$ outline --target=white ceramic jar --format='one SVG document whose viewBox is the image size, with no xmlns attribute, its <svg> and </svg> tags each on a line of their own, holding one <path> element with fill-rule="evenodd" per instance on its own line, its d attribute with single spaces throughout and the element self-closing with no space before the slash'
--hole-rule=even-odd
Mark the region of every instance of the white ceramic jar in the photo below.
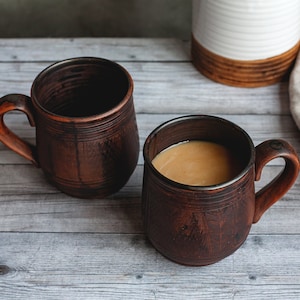
<svg viewBox="0 0 300 300">
<path fill-rule="evenodd" d="M 281 79 L 284 74 L 283 69 L 288 70 L 295 59 L 299 47 L 300 31 L 300 0 L 193 0 L 192 50 L 192 54 L 196 67 L 200 70 L 209 67 L 205 66 L 201 67 L 199 63 L 206 65 L 204 58 L 215 63 L 214 68 L 220 66 L 220 76 L 209 76 L 210 72 L 216 74 L 218 70 L 210 70 L 206 72 L 207 76 L 218 81 L 234 85 L 249 86 L 256 86 L 269 84 Z M 244 78 L 234 79 L 231 83 L 217 78 L 226 77 L 224 68 L 221 67 L 222 62 L 228 64 L 226 68 L 229 78 L 233 76 L 232 72 L 245 72 L 243 65 L 247 68 L 251 67 L 251 63 L 255 64 L 255 69 L 266 76 L 250 75 L 249 79 Z M 202 62 L 198 62 L 197 55 L 203 56 Z M 272 75 L 268 76 L 267 70 L 271 70 Z M 280 67 L 276 67 L 276 64 L 280 64 Z M 232 70 L 227 69 L 231 66 Z"/>
</svg>

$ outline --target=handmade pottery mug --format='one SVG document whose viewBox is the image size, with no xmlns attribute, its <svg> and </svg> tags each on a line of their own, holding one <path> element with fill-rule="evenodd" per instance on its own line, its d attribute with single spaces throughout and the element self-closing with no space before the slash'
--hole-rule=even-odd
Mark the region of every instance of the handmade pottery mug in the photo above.
<svg viewBox="0 0 300 300">
<path fill-rule="evenodd" d="M 32 85 L 31 92 L 31 97 L 19 94 L 6 95 L 0 99 L 0 141 L 17 153 L 29 160 L 35 165 L 41 167 L 49 181 L 59 189 L 67 194 L 77 197 L 88 198 L 101 198 L 116 192 L 126 183 L 136 166 L 139 153 L 139 140 L 133 101 L 133 81 L 129 73 L 121 65 L 105 59 L 89 57 L 80 57 L 60 61 L 48 67 L 37 76 Z M 30 144 L 20 138 L 7 128 L 3 119 L 6 112 L 17 110 L 24 112 L 27 116 L 31 125 L 36 127 L 36 146 Z"/>
<path fill-rule="evenodd" d="M 252 224 L 257 222 L 265 211 L 288 191 L 298 176 L 299 168 L 299 160 L 296 152 L 290 144 L 283 140 L 268 140 L 255 147 L 249 135 L 242 128 L 227 120 L 213 116 L 197 115 L 179 117 L 169 121 L 156 128 L 146 139 L 143 150 L 144 160 L 144 176 L 142 196 L 142 214 L 146 234 L 151 242 L 158 251 L 171 260 L 181 264 L 199 266 L 215 263 L 231 254 L 240 247 L 247 237 Z M 153 159 L 170 147 L 186 141 L 203 141 L 212 142 L 225 147 L 237 158 L 240 164 L 240 170 L 236 175 L 225 182 L 206 186 L 189 185 L 177 182 L 163 175 L 153 164 Z M 281 157 L 286 161 L 282 172 L 271 182 L 255 194 L 254 182 L 259 180 L 264 167 L 269 161 Z"/>
</svg>

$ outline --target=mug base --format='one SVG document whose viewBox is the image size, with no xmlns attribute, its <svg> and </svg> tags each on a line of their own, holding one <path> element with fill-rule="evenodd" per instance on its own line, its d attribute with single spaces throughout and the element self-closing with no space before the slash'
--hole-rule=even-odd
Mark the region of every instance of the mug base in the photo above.
<svg viewBox="0 0 300 300">
<path fill-rule="evenodd" d="M 246 240 L 249 233 L 250 232 L 248 232 L 245 239 L 241 240 L 238 244 L 234 245 L 236 246 L 228 251 L 225 251 L 220 254 L 222 255 L 212 255 L 209 257 L 199 257 L 201 256 L 195 257 L 188 257 L 188 255 L 184 256 L 180 256 L 172 254 L 166 254 L 167 251 L 158 245 L 158 244 L 151 240 L 151 238 L 147 237 L 147 238 L 151 244 L 162 256 L 175 263 L 186 266 L 195 267 L 200 267 L 214 264 L 230 256 L 236 252 L 244 243 Z"/>
<path fill-rule="evenodd" d="M 210 79 L 217 82 L 232 86 L 243 87 L 260 87 L 270 85 L 279 82 L 289 74 L 294 64 L 299 49 L 300 41 L 292 48 L 283 54 L 265 59 L 244 61 L 245 60 L 236 60 L 229 58 L 223 57 L 212 52 L 201 45 L 192 34 L 191 49 L 192 61 L 197 70 L 205 76 Z"/>
</svg>

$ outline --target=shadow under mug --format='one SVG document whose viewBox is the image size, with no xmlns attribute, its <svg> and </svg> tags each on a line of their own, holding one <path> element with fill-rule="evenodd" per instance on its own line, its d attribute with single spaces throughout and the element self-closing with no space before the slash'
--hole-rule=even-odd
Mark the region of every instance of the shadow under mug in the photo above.
<svg viewBox="0 0 300 300">
<path fill-rule="evenodd" d="M 212 116 L 199 115 L 181 117 L 169 121 L 156 128 L 146 139 L 143 151 L 145 161 L 142 200 L 142 214 L 146 234 L 151 242 L 158 251 L 171 260 L 181 264 L 199 266 L 215 263 L 231 254 L 241 246 L 248 236 L 252 223 L 256 223 L 265 211 L 288 191 L 298 176 L 299 168 L 299 160 L 296 152 L 290 144 L 282 140 L 268 140 L 255 147 L 248 134 L 242 129 L 230 121 Z M 242 170 L 236 177 L 225 183 L 209 186 L 191 186 L 175 182 L 169 179 L 156 170 L 152 163 L 153 158 L 163 150 L 172 145 L 189 140 L 202 140 L 214 142 L 225 146 L 242 161 Z M 254 182 L 260 179 L 263 168 L 270 160 L 281 157 L 286 161 L 282 172 L 271 182 L 255 194 Z"/>
<path fill-rule="evenodd" d="M 118 191 L 128 180 L 136 166 L 139 153 L 139 139 L 133 100 L 133 81 L 130 75 L 121 65 L 105 59 L 89 57 L 79 57 L 58 62 L 48 67 L 37 76 L 32 85 L 31 92 L 31 97 L 19 94 L 6 95 L 0 99 L 0 141 L 17 153 L 29 160 L 35 165 L 41 167 L 49 181 L 59 189 L 67 194 L 77 197 L 86 198 L 101 198 Z M 36 127 L 36 146 L 28 143 L 13 133 L 4 123 L 4 114 L 13 110 L 19 110 L 26 114 L 31 125 Z"/>
</svg>

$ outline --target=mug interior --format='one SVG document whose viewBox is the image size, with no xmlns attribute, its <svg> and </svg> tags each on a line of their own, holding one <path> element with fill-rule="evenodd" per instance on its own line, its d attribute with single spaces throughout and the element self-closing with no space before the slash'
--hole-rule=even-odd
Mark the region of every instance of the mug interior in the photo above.
<svg viewBox="0 0 300 300">
<path fill-rule="evenodd" d="M 144 157 L 145 161 L 159 176 L 163 176 L 156 170 L 152 164 L 152 160 L 156 157 L 155 156 L 165 149 L 181 142 L 192 141 L 196 141 L 198 140 L 212 142 L 225 146 L 234 155 L 241 165 L 241 171 L 238 176 L 246 171 L 254 163 L 255 150 L 252 140 L 246 132 L 238 126 L 231 122 L 224 119 L 212 116 L 200 115 L 193 115 L 191 116 L 185 116 L 171 120 L 157 127 L 148 137 L 145 142 L 144 149 Z"/>
<path fill-rule="evenodd" d="M 60 62 L 53 65 L 41 72 L 34 82 L 32 89 L 32 98 L 42 109 L 53 114 L 68 117 L 87 117 L 104 113 L 110 110 L 119 104 L 126 96 L 130 88 L 132 88 L 132 81 L 130 76 L 120 65 L 108 60 L 97 58 L 79 58 L 77 59 L 72 59 Z"/>
</svg>

